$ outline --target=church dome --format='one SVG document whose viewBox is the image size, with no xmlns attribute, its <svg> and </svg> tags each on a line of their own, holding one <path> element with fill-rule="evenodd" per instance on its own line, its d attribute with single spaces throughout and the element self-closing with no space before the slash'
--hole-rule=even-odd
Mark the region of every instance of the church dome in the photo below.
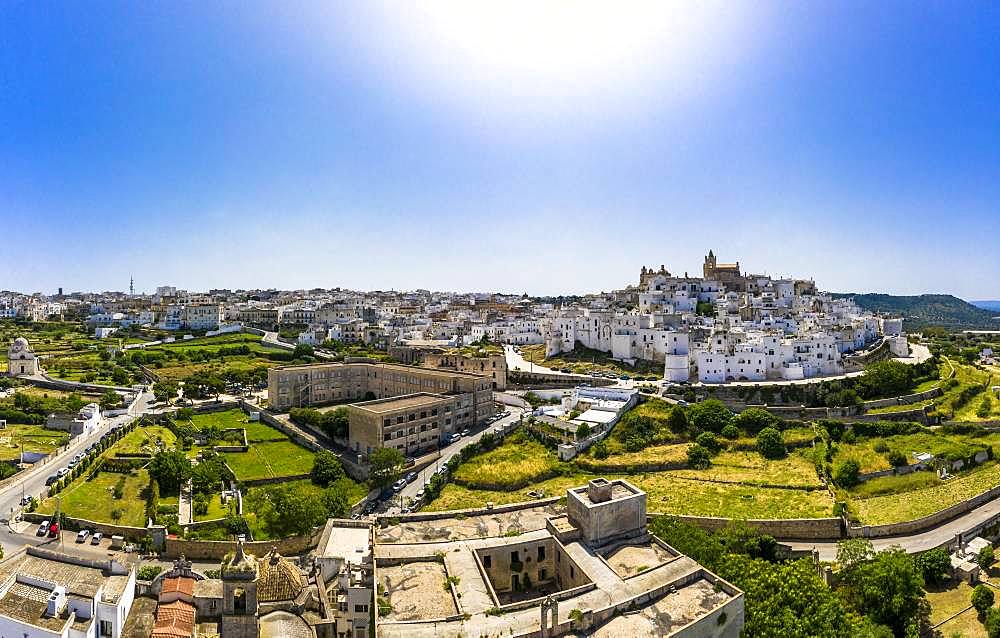
<svg viewBox="0 0 1000 638">
<path fill-rule="evenodd" d="M 13 342 L 11 348 L 13 350 L 21 350 L 30 351 L 30 346 L 27 340 L 23 337 L 17 337 Z"/>
<path fill-rule="evenodd" d="M 301 592 L 303 587 L 303 580 L 300 570 L 292 562 L 278 554 L 276 550 L 271 550 L 259 563 L 259 573 L 257 585 L 257 596 L 259 602 L 271 602 L 295 599 Z"/>
</svg>

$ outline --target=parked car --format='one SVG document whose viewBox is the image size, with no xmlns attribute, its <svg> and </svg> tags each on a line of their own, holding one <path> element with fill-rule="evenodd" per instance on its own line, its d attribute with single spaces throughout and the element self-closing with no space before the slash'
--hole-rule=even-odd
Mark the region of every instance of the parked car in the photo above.
<svg viewBox="0 0 1000 638">
<path fill-rule="evenodd" d="M 58 536 L 60 531 L 60 526 L 58 522 L 52 522 L 48 529 L 48 536 L 54 538 Z"/>
<path fill-rule="evenodd" d="M 46 520 L 39 524 L 35 535 L 42 536 L 46 535 L 49 529 L 50 524 L 50 520 Z"/>
<path fill-rule="evenodd" d="M 76 539 L 76 543 L 83 543 L 88 539 L 90 535 L 90 530 L 84 529 L 78 532 Z"/>
<path fill-rule="evenodd" d="M 59 477 L 60 478 L 64 476 L 70 472 L 69 468 L 65 467 L 61 468 L 57 471 L 58 478 Z"/>
<path fill-rule="evenodd" d="M 406 484 L 407 483 L 411 483 L 417 479 L 418 475 L 416 472 L 409 472 L 405 477 Z"/>
<path fill-rule="evenodd" d="M 416 494 L 414 498 L 415 500 L 419 501 L 423 498 L 425 494 L 425 490 L 421 488 Z"/>
<path fill-rule="evenodd" d="M 95 533 L 94 533 L 91 539 L 91 544 L 96 545 L 100 543 L 103 538 L 103 533 L 101 532 L 97 532 Z"/>
<path fill-rule="evenodd" d="M 60 477 L 57 475 L 50 475 L 46 480 L 45 484 L 46 486 L 50 486 L 59 480 Z"/>
<path fill-rule="evenodd" d="M 402 478 L 398 480 L 393 484 L 393 492 L 400 492 L 407 483 L 406 478 Z"/>
<path fill-rule="evenodd" d="M 32 497 L 27 495 L 22 497 L 20 501 L 20 505 L 23 506 L 29 506 L 32 500 Z"/>
<path fill-rule="evenodd" d="M 79 460 L 80 459 L 74 458 L 73 458 L 69 461 L 68 465 L 69 469 L 74 467 L 78 464 Z"/>
</svg>

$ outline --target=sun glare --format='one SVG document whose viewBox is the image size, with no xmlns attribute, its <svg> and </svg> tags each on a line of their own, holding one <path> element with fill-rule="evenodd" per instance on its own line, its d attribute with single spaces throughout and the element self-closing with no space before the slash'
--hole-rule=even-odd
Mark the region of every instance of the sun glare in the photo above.
<svg viewBox="0 0 1000 638">
<path fill-rule="evenodd" d="M 520 99 L 569 98 L 653 90 L 664 87 L 672 91 L 688 90 L 686 85 L 731 50 L 742 22 L 738 4 L 671 2 L 516 1 L 497 3 L 445 0 L 419 2 L 375 4 L 382 35 L 377 46 L 381 55 L 421 80 L 430 79 L 444 86 L 444 90 L 458 93 L 480 92 L 492 97 L 501 92 Z"/>
</svg>

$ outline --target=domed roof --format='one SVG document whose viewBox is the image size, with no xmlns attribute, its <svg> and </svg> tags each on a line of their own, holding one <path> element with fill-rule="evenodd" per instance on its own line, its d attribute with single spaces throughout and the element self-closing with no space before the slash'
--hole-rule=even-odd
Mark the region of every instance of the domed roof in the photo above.
<svg viewBox="0 0 1000 638">
<path fill-rule="evenodd" d="M 30 346 L 27 340 L 23 337 L 18 337 L 13 341 L 12 345 L 12 349 L 25 350 L 30 350 Z"/>
<path fill-rule="evenodd" d="M 303 580 L 300 570 L 290 561 L 278 554 L 273 548 L 259 563 L 259 574 L 257 584 L 257 597 L 259 602 L 273 602 L 294 599 L 299 595 L 303 587 Z"/>
</svg>

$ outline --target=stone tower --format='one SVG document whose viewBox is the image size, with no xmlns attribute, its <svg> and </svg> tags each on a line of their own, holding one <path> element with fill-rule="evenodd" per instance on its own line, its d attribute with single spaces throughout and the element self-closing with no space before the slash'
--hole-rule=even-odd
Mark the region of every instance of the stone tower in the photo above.
<svg viewBox="0 0 1000 638">
<path fill-rule="evenodd" d="M 222 619 L 221 636 L 225 638 L 257 638 L 259 634 L 257 611 L 257 585 L 259 570 L 255 557 L 244 552 L 243 542 L 239 541 L 233 558 L 223 565 L 221 572 L 223 587 Z"/>
</svg>

